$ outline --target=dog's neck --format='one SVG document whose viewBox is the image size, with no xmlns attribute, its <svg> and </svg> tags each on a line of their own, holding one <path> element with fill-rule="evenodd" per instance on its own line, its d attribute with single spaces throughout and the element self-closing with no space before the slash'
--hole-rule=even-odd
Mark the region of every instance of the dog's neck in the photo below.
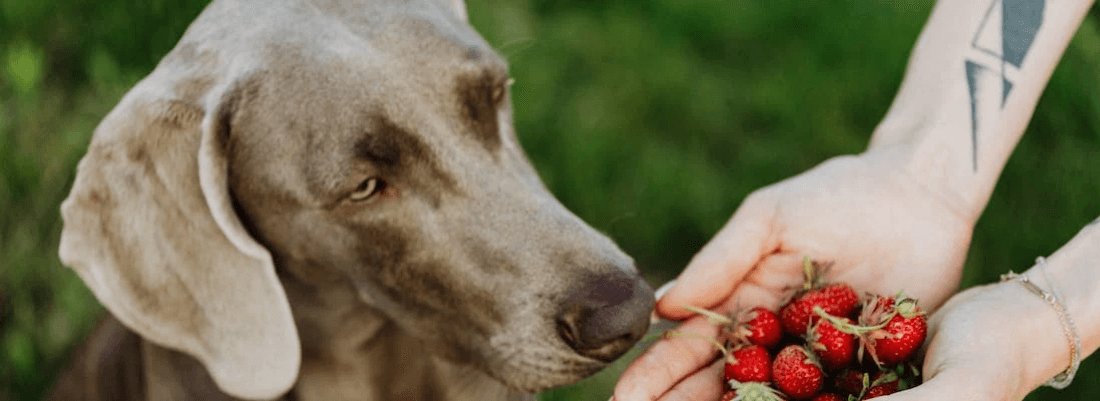
<svg viewBox="0 0 1100 401">
<path fill-rule="evenodd" d="M 287 294 L 292 300 L 302 344 L 302 362 L 298 382 L 284 400 L 388 400 L 508 401 L 531 400 L 532 396 L 510 391 L 498 382 L 471 368 L 442 361 L 426 353 L 418 341 L 400 331 L 394 323 L 376 312 L 348 306 L 338 302 L 344 295 L 339 289 L 310 290 L 288 283 Z M 71 363 L 60 376 L 48 400 L 184 400 L 229 401 L 235 400 L 220 391 L 200 363 L 193 357 L 158 346 L 142 339 L 108 315 L 89 336 L 88 340 L 73 353 Z"/>
<path fill-rule="evenodd" d="M 319 285 L 284 277 L 283 283 L 294 313 L 302 345 L 302 364 L 297 384 L 293 391 L 296 400 L 450 400 L 507 401 L 530 400 L 531 396 L 513 391 L 474 368 L 445 361 L 430 354 L 421 342 L 404 332 L 395 322 L 360 302 L 354 289 L 343 280 L 336 280 Z"/>
</svg>

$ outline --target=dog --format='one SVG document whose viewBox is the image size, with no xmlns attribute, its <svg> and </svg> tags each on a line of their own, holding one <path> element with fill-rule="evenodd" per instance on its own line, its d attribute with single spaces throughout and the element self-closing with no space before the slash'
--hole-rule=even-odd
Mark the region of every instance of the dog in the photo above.
<svg viewBox="0 0 1100 401">
<path fill-rule="evenodd" d="M 62 210 L 61 260 L 78 274 L 110 314 L 77 351 L 52 392 L 52 398 L 67 400 L 283 399 L 288 400 L 527 400 L 537 391 L 578 381 L 625 353 L 646 332 L 655 297 L 627 254 L 560 204 L 543 185 L 520 147 L 512 124 L 507 65 L 467 23 L 464 3 L 448 0 L 214 0 L 149 76 L 138 83 L 98 125 Z"/>
</svg>

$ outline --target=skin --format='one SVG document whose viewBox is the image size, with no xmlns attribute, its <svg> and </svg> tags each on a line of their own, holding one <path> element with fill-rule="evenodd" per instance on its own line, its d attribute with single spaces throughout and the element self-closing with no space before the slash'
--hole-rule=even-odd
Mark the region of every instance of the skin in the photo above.
<svg viewBox="0 0 1100 401">
<path fill-rule="evenodd" d="M 679 329 L 713 337 L 717 329 L 682 307 L 687 304 L 727 313 L 736 307 L 775 306 L 801 281 L 799 260 L 804 256 L 835 263 L 826 278 L 846 282 L 858 289 L 890 294 L 902 289 L 933 311 L 956 290 L 973 227 L 985 206 L 1003 166 L 1018 141 L 1057 62 L 1093 1 L 1030 2 L 940 1 L 936 7 L 914 49 L 900 92 L 864 154 L 836 157 L 800 175 L 759 190 L 748 196 L 722 230 L 696 255 L 669 291 L 658 301 L 657 312 L 663 318 L 684 321 Z M 681 336 L 660 340 L 635 361 L 620 378 L 613 395 L 619 401 L 718 399 L 722 391 L 716 354 L 708 342 Z M 924 399 L 950 399 L 960 387 L 945 386 L 930 391 Z M 1000 30 L 989 21 L 992 8 L 1007 4 Z M 982 366 L 961 364 L 959 377 L 967 377 Z M 995 388 L 993 381 L 975 389 Z"/>
<path fill-rule="evenodd" d="M 951 400 L 1022 400 L 1028 393 L 1067 368 L 1070 360 L 1070 348 L 1054 308 L 1017 282 L 1006 282 L 969 289 L 955 296 L 933 316 L 924 367 L 925 384 L 881 399 L 885 401 L 911 401 L 932 399 Z M 1036 266 L 1023 273 L 1042 289 L 1056 292 L 1074 322 L 1082 342 L 1082 359 L 1095 352 L 1100 345 L 1100 320 L 1094 312 L 1100 305 L 1100 295 L 1096 283 L 1100 282 L 1100 272 L 1095 262 L 1100 256 L 1100 226 L 1094 224 L 1084 229 L 1063 247 L 1049 257 L 1044 265 Z"/>
</svg>

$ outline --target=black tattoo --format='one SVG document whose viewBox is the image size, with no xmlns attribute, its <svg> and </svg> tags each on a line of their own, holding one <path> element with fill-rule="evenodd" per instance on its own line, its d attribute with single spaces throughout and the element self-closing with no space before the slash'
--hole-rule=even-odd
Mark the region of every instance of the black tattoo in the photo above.
<svg viewBox="0 0 1100 401">
<path fill-rule="evenodd" d="M 977 171 L 978 136 L 980 115 L 987 100 L 979 99 L 979 89 L 991 85 L 998 85 L 1002 88 L 1000 108 L 1004 107 L 1006 101 L 1013 87 L 1013 83 L 1007 75 L 1011 64 L 1013 71 L 1018 70 L 1027 54 L 1042 23 L 1046 0 L 993 0 L 986 12 L 971 42 L 971 47 L 985 56 L 981 57 L 968 57 L 964 64 L 970 98 L 971 114 L 972 161 L 974 171 Z M 993 57 L 997 62 L 979 59 Z"/>
</svg>

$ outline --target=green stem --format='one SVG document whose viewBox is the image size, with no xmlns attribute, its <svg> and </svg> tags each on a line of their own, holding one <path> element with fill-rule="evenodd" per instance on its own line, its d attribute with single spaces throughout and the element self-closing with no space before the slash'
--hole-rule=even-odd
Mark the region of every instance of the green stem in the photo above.
<svg viewBox="0 0 1100 401">
<path fill-rule="evenodd" d="M 719 313 L 689 305 L 684 305 L 682 308 L 705 317 L 713 324 L 722 325 L 733 325 L 733 320 Z"/>
<path fill-rule="evenodd" d="M 828 321 L 839 330 L 846 333 L 859 336 L 883 328 L 889 323 L 890 319 L 883 319 L 883 322 L 879 324 L 871 326 L 863 326 L 846 322 L 840 318 L 832 315 L 819 306 L 814 306 L 814 312 L 822 318 Z"/>
<path fill-rule="evenodd" d="M 805 279 L 803 285 L 803 290 L 807 291 L 812 289 L 815 282 L 815 271 L 812 260 L 809 256 L 804 256 L 803 261 L 803 271 Z"/>
</svg>

